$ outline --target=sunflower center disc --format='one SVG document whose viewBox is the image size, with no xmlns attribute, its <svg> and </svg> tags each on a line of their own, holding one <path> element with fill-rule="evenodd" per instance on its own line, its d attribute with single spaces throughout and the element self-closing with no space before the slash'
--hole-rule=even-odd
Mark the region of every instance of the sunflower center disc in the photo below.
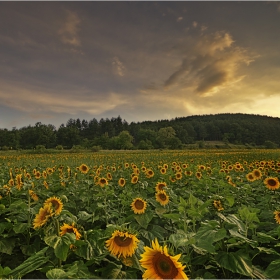
<svg viewBox="0 0 280 280">
<path fill-rule="evenodd" d="M 141 210 L 143 209 L 144 205 L 144 204 L 141 200 L 137 200 L 134 205 L 136 209 Z"/>
<path fill-rule="evenodd" d="M 132 241 L 132 238 L 128 237 L 116 236 L 114 239 L 115 243 L 120 247 L 126 247 L 130 245 Z"/>
<path fill-rule="evenodd" d="M 276 181 L 274 180 L 269 180 L 268 182 L 270 186 L 275 186 L 276 185 Z"/>
<path fill-rule="evenodd" d="M 73 228 L 67 228 L 66 231 L 68 233 L 74 233 L 74 232 Z"/>
<path fill-rule="evenodd" d="M 159 253 L 158 252 L 155 256 L 154 260 L 153 262 L 155 271 L 160 278 L 165 279 L 173 279 L 177 276 L 178 272 L 178 271 L 173 262 L 171 259 L 163 254 Z"/>
<path fill-rule="evenodd" d="M 164 194 L 160 194 L 160 198 L 163 202 L 164 201 L 166 200 L 166 196 Z"/>
</svg>

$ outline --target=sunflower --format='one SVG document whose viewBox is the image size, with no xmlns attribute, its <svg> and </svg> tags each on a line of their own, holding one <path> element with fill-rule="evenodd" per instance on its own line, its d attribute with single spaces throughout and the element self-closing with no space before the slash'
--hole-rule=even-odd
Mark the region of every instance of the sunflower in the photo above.
<svg viewBox="0 0 280 280">
<path fill-rule="evenodd" d="M 277 177 L 269 177 L 265 179 L 264 182 L 264 183 L 268 189 L 273 190 L 275 190 L 279 188 L 279 182 Z"/>
<path fill-rule="evenodd" d="M 108 185 L 108 180 L 106 178 L 102 177 L 103 178 L 99 178 L 98 183 L 101 187 L 105 187 L 103 186 Z"/>
<path fill-rule="evenodd" d="M 46 189 L 49 189 L 49 186 L 47 182 L 45 181 L 44 180 L 43 184 Z"/>
<path fill-rule="evenodd" d="M 141 198 L 135 198 L 131 204 L 131 207 L 135 214 L 143 214 L 145 211 L 147 207 L 147 202 Z"/>
<path fill-rule="evenodd" d="M 252 182 L 256 180 L 254 175 L 251 171 L 250 173 L 246 174 L 246 179 L 250 182 Z"/>
<path fill-rule="evenodd" d="M 45 180 L 47 177 L 47 172 L 45 171 L 42 172 L 42 176 Z"/>
<path fill-rule="evenodd" d="M 220 200 L 214 200 L 213 204 L 215 208 L 219 211 L 225 210 L 224 209 Z"/>
<path fill-rule="evenodd" d="M 176 172 L 182 172 L 182 170 L 180 166 L 179 165 L 175 167 Z"/>
<path fill-rule="evenodd" d="M 47 174 L 50 175 L 54 172 L 53 168 L 48 167 L 46 170 Z"/>
<path fill-rule="evenodd" d="M 186 170 L 184 173 L 185 175 L 190 176 L 194 173 L 193 172 L 189 170 Z"/>
<path fill-rule="evenodd" d="M 166 169 L 168 169 L 168 164 L 164 163 L 166 164 L 163 164 L 163 167 Z"/>
<path fill-rule="evenodd" d="M 44 204 L 44 206 L 40 208 L 39 212 L 35 217 L 33 223 L 33 225 L 34 229 L 38 228 L 46 224 L 48 220 L 53 214 L 52 210 L 51 203 L 47 203 L 49 204 Z"/>
<path fill-rule="evenodd" d="M 166 168 L 162 167 L 160 170 L 160 172 L 162 175 L 166 174 L 167 170 Z"/>
<path fill-rule="evenodd" d="M 106 175 L 108 180 L 112 180 L 112 176 L 110 172 L 108 172 L 107 175 Z"/>
<path fill-rule="evenodd" d="M 40 179 L 41 178 L 41 174 L 40 171 L 37 170 L 34 175 L 35 175 L 35 177 L 36 179 Z"/>
<path fill-rule="evenodd" d="M 118 181 L 118 185 L 121 187 L 124 187 L 126 182 L 124 178 L 120 178 Z"/>
<path fill-rule="evenodd" d="M 34 191 L 30 190 L 29 189 L 29 194 L 31 198 L 35 201 L 38 201 L 39 198 L 38 197 Z"/>
<path fill-rule="evenodd" d="M 235 170 L 238 171 L 241 169 L 242 165 L 238 162 L 237 162 L 234 167 L 235 167 Z"/>
<path fill-rule="evenodd" d="M 181 172 L 177 172 L 175 175 L 176 180 L 181 180 L 182 178 L 182 173 Z"/>
<path fill-rule="evenodd" d="M 131 183 L 134 184 L 136 184 L 137 183 L 139 178 L 137 177 L 139 176 L 135 175 L 131 178 Z"/>
<path fill-rule="evenodd" d="M 166 182 L 158 182 L 156 185 L 155 190 L 156 188 L 156 192 L 163 190 L 163 188 L 167 186 Z"/>
<path fill-rule="evenodd" d="M 276 221 L 276 223 L 280 224 L 280 211 L 276 210 L 274 213 L 275 216 L 274 217 Z"/>
<path fill-rule="evenodd" d="M 226 179 L 229 183 L 230 180 L 232 180 L 232 178 L 229 174 L 228 176 L 227 174 Z"/>
<path fill-rule="evenodd" d="M 233 170 L 233 166 L 231 165 L 229 165 L 228 168 L 229 170 Z"/>
<path fill-rule="evenodd" d="M 229 180 L 228 183 L 234 187 L 236 187 L 236 184 L 231 180 Z"/>
<path fill-rule="evenodd" d="M 154 171 L 150 169 L 147 169 L 145 173 L 146 177 L 148 178 L 152 178 L 154 175 Z"/>
<path fill-rule="evenodd" d="M 17 174 L 15 180 L 16 178 L 16 186 L 19 191 L 23 185 L 22 176 L 22 174 Z"/>
<path fill-rule="evenodd" d="M 185 267 L 177 260 L 180 258 L 181 254 L 174 256 L 169 255 L 168 251 L 167 246 L 160 246 L 156 238 L 155 241 L 152 241 L 152 248 L 145 246 L 144 248 L 145 252 L 141 256 L 140 263 L 142 267 L 146 269 L 146 270 L 142 276 L 143 279 L 188 279 L 187 275 L 183 271 Z"/>
<path fill-rule="evenodd" d="M 9 170 L 10 179 L 13 179 L 14 178 L 13 173 L 13 169 L 11 167 Z"/>
<path fill-rule="evenodd" d="M 11 191 L 11 187 L 7 185 L 3 185 L 3 190 L 5 193 L 5 195 L 8 195 Z"/>
<path fill-rule="evenodd" d="M 112 235 L 111 238 L 106 241 L 106 246 L 112 255 L 116 256 L 119 258 L 124 257 L 122 258 L 130 257 L 133 255 L 138 246 L 139 241 L 136 235 L 130 233 L 126 231 L 115 230 Z"/>
<path fill-rule="evenodd" d="M 163 206 L 167 205 L 169 202 L 169 197 L 165 191 L 163 190 L 159 191 L 158 191 L 155 196 L 156 196 L 156 201 L 157 201 Z"/>
<path fill-rule="evenodd" d="M 204 165 L 200 165 L 199 164 L 198 169 L 203 170 L 207 169 L 206 168 Z"/>
<path fill-rule="evenodd" d="M 176 182 L 176 178 L 172 176 L 169 176 L 169 180 L 173 183 Z"/>
<path fill-rule="evenodd" d="M 262 175 L 261 171 L 258 169 L 254 169 L 252 172 L 252 173 L 256 180 L 257 180 L 261 179 Z"/>
<path fill-rule="evenodd" d="M 80 172 L 84 174 L 87 174 L 89 170 L 89 167 L 85 164 L 81 164 L 78 169 L 79 169 Z"/>
<path fill-rule="evenodd" d="M 79 240 L 81 238 L 81 234 L 75 226 L 73 222 L 72 225 L 70 225 L 66 223 L 64 223 L 63 226 L 60 227 L 60 236 L 62 236 L 67 233 L 74 233 L 76 237 L 76 240 Z"/>
<path fill-rule="evenodd" d="M 133 258 L 131 257 L 127 257 L 125 258 L 121 258 L 121 261 L 125 266 L 132 267 L 134 262 L 133 263 Z"/>
<path fill-rule="evenodd" d="M 10 187 L 14 186 L 14 179 L 9 179 L 8 184 Z"/>
<path fill-rule="evenodd" d="M 63 207 L 63 203 L 62 202 L 59 198 L 55 197 L 51 197 L 46 200 L 45 199 L 44 205 L 50 204 L 53 210 L 55 215 L 59 215 L 61 212 Z"/>
<path fill-rule="evenodd" d="M 200 180 L 202 177 L 202 173 L 199 171 L 198 170 L 195 174 L 196 178 Z"/>
</svg>

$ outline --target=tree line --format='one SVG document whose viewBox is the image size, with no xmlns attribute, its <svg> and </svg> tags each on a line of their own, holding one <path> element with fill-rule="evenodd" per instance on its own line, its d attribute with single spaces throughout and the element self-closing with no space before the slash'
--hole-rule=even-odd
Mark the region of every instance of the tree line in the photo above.
<svg viewBox="0 0 280 280">
<path fill-rule="evenodd" d="M 179 149 L 189 144 L 207 141 L 223 141 L 224 143 L 241 144 L 248 144 L 254 146 L 259 146 L 264 145 L 270 147 L 278 147 L 280 144 L 280 118 L 249 114 L 229 114 L 198 115 L 165 120 L 134 122 L 128 123 L 119 116 L 115 118 L 102 118 L 98 121 L 95 117 L 90 121 L 70 118 L 65 125 L 62 123 L 58 129 L 52 124 L 43 124 L 39 121 L 33 126 L 29 125 L 18 129 L 14 127 L 12 130 L 5 129 L 0 129 L 0 146 L 2 150 L 11 149 L 34 149 L 39 146 L 47 148 L 59 148 L 70 149 L 75 146 L 86 148 L 99 147 L 103 149 Z"/>
</svg>

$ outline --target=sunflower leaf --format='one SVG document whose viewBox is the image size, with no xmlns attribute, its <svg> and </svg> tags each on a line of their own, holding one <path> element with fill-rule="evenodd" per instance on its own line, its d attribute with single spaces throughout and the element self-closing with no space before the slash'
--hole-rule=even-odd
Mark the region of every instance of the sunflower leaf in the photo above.
<svg viewBox="0 0 280 280">
<path fill-rule="evenodd" d="M 219 228 L 219 225 L 217 221 L 211 221 L 207 223 L 203 223 L 203 226 L 201 226 L 195 236 L 194 236 L 196 240 L 196 244 L 197 246 L 206 250 L 211 253 L 215 253 L 215 248 L 213 245 L 213 243 L 218 241 L 221 240 L 227 236 L 227 231 L 223 228 Z"/>
<path fill-rule="evenodd" d="M 112 268 L 110 275 L 112 279 L 126 279 L 126 272 L 121 270 L 121 268 L 114 268 L 113 270 Z"/>
<path fill-rule="evenodd" d="M 62 259 L 60 260 L 65 261 L 67 259 L 67 255 L 70 247 L 70 245 L 74 243 L 76 239 L 75 238 L 75 234 L 73 233 L 66 233 L 66 234 L 62 236 L 58 236 L 54 235 L 48 236 L 44 238 L 45 243 L 54 249 L 54 252 L 57 258 Z"/>
<path fill-rule="evenodd" d="M 274 279 L 280 279 L 280 272 L 279 268 L 280 264 L 280 259 L 279 259 L 272 261 L 268 266 L 265 271 L 265 274 L 267 278 Z"/>
<path fill-rule="evenodd" d="M 64 270 L 56 268 L 54 269 L 52 269 L 47 272 L 46 275 L 48 279 L 67 279 L 67 274 Z"/>
<path fill-rule="evenodd" d="M 238 273 L 242 275 L 248 276 L 252 276 L 253 270 L 251 261 L 249 257 L 243 250 L 240 250 L 236 252 L 219 252 L 215 257 L 216 260 L 219 265 L 224 268 L 234 273 Z"/>
<path fill-rule="evenodd" d="M 177 233 L 175 234 L 171 234 L 169 237 L 169 241 L 177 248 L 182 246 L 186 246 L 187 245 L 189 240 L 189 236 L 185 233 Z"/>
<path fill-rule="evenodd" d="M 278 239 L 275 239 L 275 238 L 271 236 L 261 232 L 257 232 L 258 241 L 262 243 L 270 243 L 271 241 L 275 241 Z"/>
<path fill-rule="evenodd" d="M 153 217 L 153 213 L 152 211 L 148 211 L 143 214 L 135 214 L 134 217 L 136 221 L 137 221 L 140 226 L 146 229 L 147 229 L 148 226 Z"/>
<path fill-rule="evenodd" d="M 48 247 L 43 248 L 43 249 L 27 259 L 21 264 L 10 272 L 9 277 L 12 278 L 20 278 L 28 273 L 29 273 L 39 268 L 49 260 L 49 256 L 45 256 L 46 250 L 47 252 Z"/>
<path fill-rule="evenodd" d="M 252 246 L 252 247 L 256 247 L 258 244 L 258 242 L 257 241 L 246 238 L 246 237 L 235 230 L 229 230 L 229 234 L 230 232 L 231 236 L 236 237 L 246 242 Z"/>
<path fill-rule="evenodd" d="M 11 255 L 13 250 L 15 246 L 15 239 L 13 238 L 6 238 L 8 239 L 4 239 L 0 241 L 0 251 L 1 253 L 5 253 Z"/>
<path fill-rule="evenodd" d="M 14 225 L 13 229 L 15 233 L 22 233 L 26 231 L 29 227 L 28 223 L 19 223 L 15 225 Z"/>
</svg>

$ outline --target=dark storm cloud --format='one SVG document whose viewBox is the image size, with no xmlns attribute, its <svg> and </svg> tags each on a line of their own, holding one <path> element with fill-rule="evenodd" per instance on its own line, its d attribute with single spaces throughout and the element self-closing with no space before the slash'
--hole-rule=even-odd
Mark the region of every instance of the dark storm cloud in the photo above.
<svg viewBox="0 0 280 280">
<path fill-rule="evenodd" d="M 280 19 L 276 4 L 246 1 L 236 2 L 219 1 L 207 2 L 185 1 L 139 2 L 135 1 L 35 2 L 0 2 L 0 103 L 12 112 L 19 111 L 22 119 L 31 120 L 38 116 L 46 120 L 50 117 L 59 119 L 63 116 L 107 117 L 121 115 L 129 121 L 137 120 L 166 118 L 212 111 L 244 109 L 255 110 L 258 98 L 265 104 L 267 97 L 277 98 L 279 86 L 279 47 L 280 43 L 279 30 Z M 4 119 L 5 115 L 3 109 L 0 113 L 0 119 Z"/>
<path fill-rule="evenodd" d="M 244 64 L 247 65 L 254 60 L 253 55 L 247 54 L 245 49 L 235 45 L 232 37 L 228 32 L 218 31 L 211 34 L 203 34 L 187 41 L 184 50 L 182 53 L 182 63 L 178 70 L 171 74 L 164 84 L 166 90 L 175 85 L 192 88 L 199 94 L 205 94 L 217 89 L 222 86 L 233 83 L 241 78 L 237 71 L 239 67 Z M 190 46 L 189 41 L 194 45 Z"/>
<path fill-rule="evenodd" d="M 80 19 L 78 17 L 74 12 L 67 10 L 67 17 L 65 21 L 63 23 L 61 27 L 58 31 L 58 33 L 61 37 L 62 42 L 66 44 L 69 44 L 75 46 L 80 46 L 80 40 L 78 36 L 78 27 L 80 23 Z"/>
</svg>

